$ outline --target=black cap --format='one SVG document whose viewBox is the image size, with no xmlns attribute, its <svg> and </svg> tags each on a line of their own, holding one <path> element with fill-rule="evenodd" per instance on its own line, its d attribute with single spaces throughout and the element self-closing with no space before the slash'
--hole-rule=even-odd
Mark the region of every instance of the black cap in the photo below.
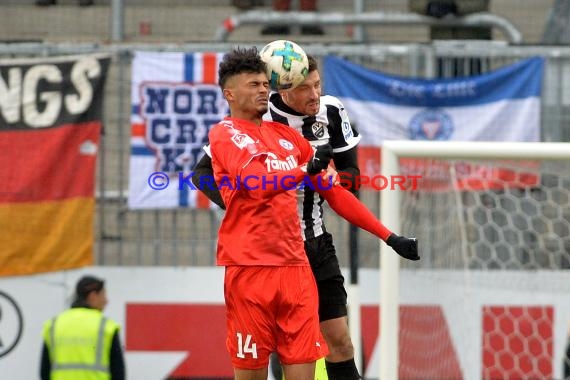
<svg viewBox="0 0 570 380">
<path fill-rule="evenodd" d="M 89 293 L 93 291 L 99 291 L 103 289 L 104 285 L 104 280 L 90 275 L 82 276 L 77 283 L 76 288 L 76 297 L 80 299 L 86 298 Z"/>
</svg>

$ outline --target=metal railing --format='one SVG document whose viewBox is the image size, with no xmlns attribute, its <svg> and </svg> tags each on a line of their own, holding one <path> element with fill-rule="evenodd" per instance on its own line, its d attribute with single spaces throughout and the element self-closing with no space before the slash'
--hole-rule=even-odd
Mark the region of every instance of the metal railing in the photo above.
<svg viewBox="0 0 570 380">
<path fill-rule="evenodd" d="M 441 19 L 420 15 L 415 13 L 393 12 L 376 12 L 348 14 L 339 12 L 301 12 L 297 11 L 283 12 L 271 12 L 254 10 L 234 15 L 226 19 L 216 30 L 215 40 L 220 42 L 227 41 L 228 37 L 236 28 L 246 25 L 283 24 L 294 25 L 306 25 L 310 24 L 325 25 L 406 25 L 433 26 L 431 25 L 465 27 L 482 26 L 495 27 L 503 32 L 511 44 L 519 44 L 523 42 L 523 37 L 520 31 L 508 20 L 500 16 L 489 13 L 479 13 L 468 15 L 464 17 L 448 17 Z"/>
</svg>

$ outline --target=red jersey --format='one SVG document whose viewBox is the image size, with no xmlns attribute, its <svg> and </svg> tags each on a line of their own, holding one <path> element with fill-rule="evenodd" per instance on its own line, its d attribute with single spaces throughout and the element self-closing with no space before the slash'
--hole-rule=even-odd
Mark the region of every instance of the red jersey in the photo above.
<svg viewBox="0 0 570 380">
<path fill-rule="evenodd" d="M 217 264 L 224 266 L 232 265 L 255 266 L 308 266 L 308 260 L 305 254 L 297 208 L 296 193 L 294 189 L 275 193 L 275 188 L 281 184 L 268 182 L 262 186 L 248 185 L 248 176 L 258 178 L 268 175 L 290 171 L 309 161 L 313 154 L 311 146 L 297 131 L 280 123 L 263 121 L 260 126 L 247 121 L 228 117 L 210 129 L 209 138 L 214 176 L 227 209 L 219 230 L 218 241 Z"/>
</svg>

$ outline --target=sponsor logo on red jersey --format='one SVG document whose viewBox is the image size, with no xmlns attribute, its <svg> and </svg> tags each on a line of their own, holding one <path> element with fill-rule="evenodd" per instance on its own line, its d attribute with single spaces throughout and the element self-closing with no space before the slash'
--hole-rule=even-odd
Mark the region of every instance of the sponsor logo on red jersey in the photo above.
<svg viewBox="0 0 570 380">
<path fill-rule="evenodd" d="M 265 161 L 266 166 L 268 172 L 277 171 L 287 171 L 297 167 L 298 165 L 296 158 L 292 155 L 287 156 L 284 161 L 280 159 L 273 153 L 269 152 Z"/>
</svg>

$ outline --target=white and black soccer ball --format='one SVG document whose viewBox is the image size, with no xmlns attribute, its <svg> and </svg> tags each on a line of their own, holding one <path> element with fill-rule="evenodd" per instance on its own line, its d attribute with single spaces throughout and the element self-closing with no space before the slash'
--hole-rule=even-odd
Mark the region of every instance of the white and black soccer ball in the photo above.
<svg viewBox="0 0 570 380">
<path fill-rule="evenodd" d="M 270 86 L 273 90 L 290 89 L 294 88 L 304 81 L 308 73 L 309 64 L 307 55 L 299 45 L 289 40 L 277 40 L 269 43 L 263 47 L 259 54 L 261 58 L 265 63 L 267 67 L 267 73 L 269 80 Z"/>
</svg>

